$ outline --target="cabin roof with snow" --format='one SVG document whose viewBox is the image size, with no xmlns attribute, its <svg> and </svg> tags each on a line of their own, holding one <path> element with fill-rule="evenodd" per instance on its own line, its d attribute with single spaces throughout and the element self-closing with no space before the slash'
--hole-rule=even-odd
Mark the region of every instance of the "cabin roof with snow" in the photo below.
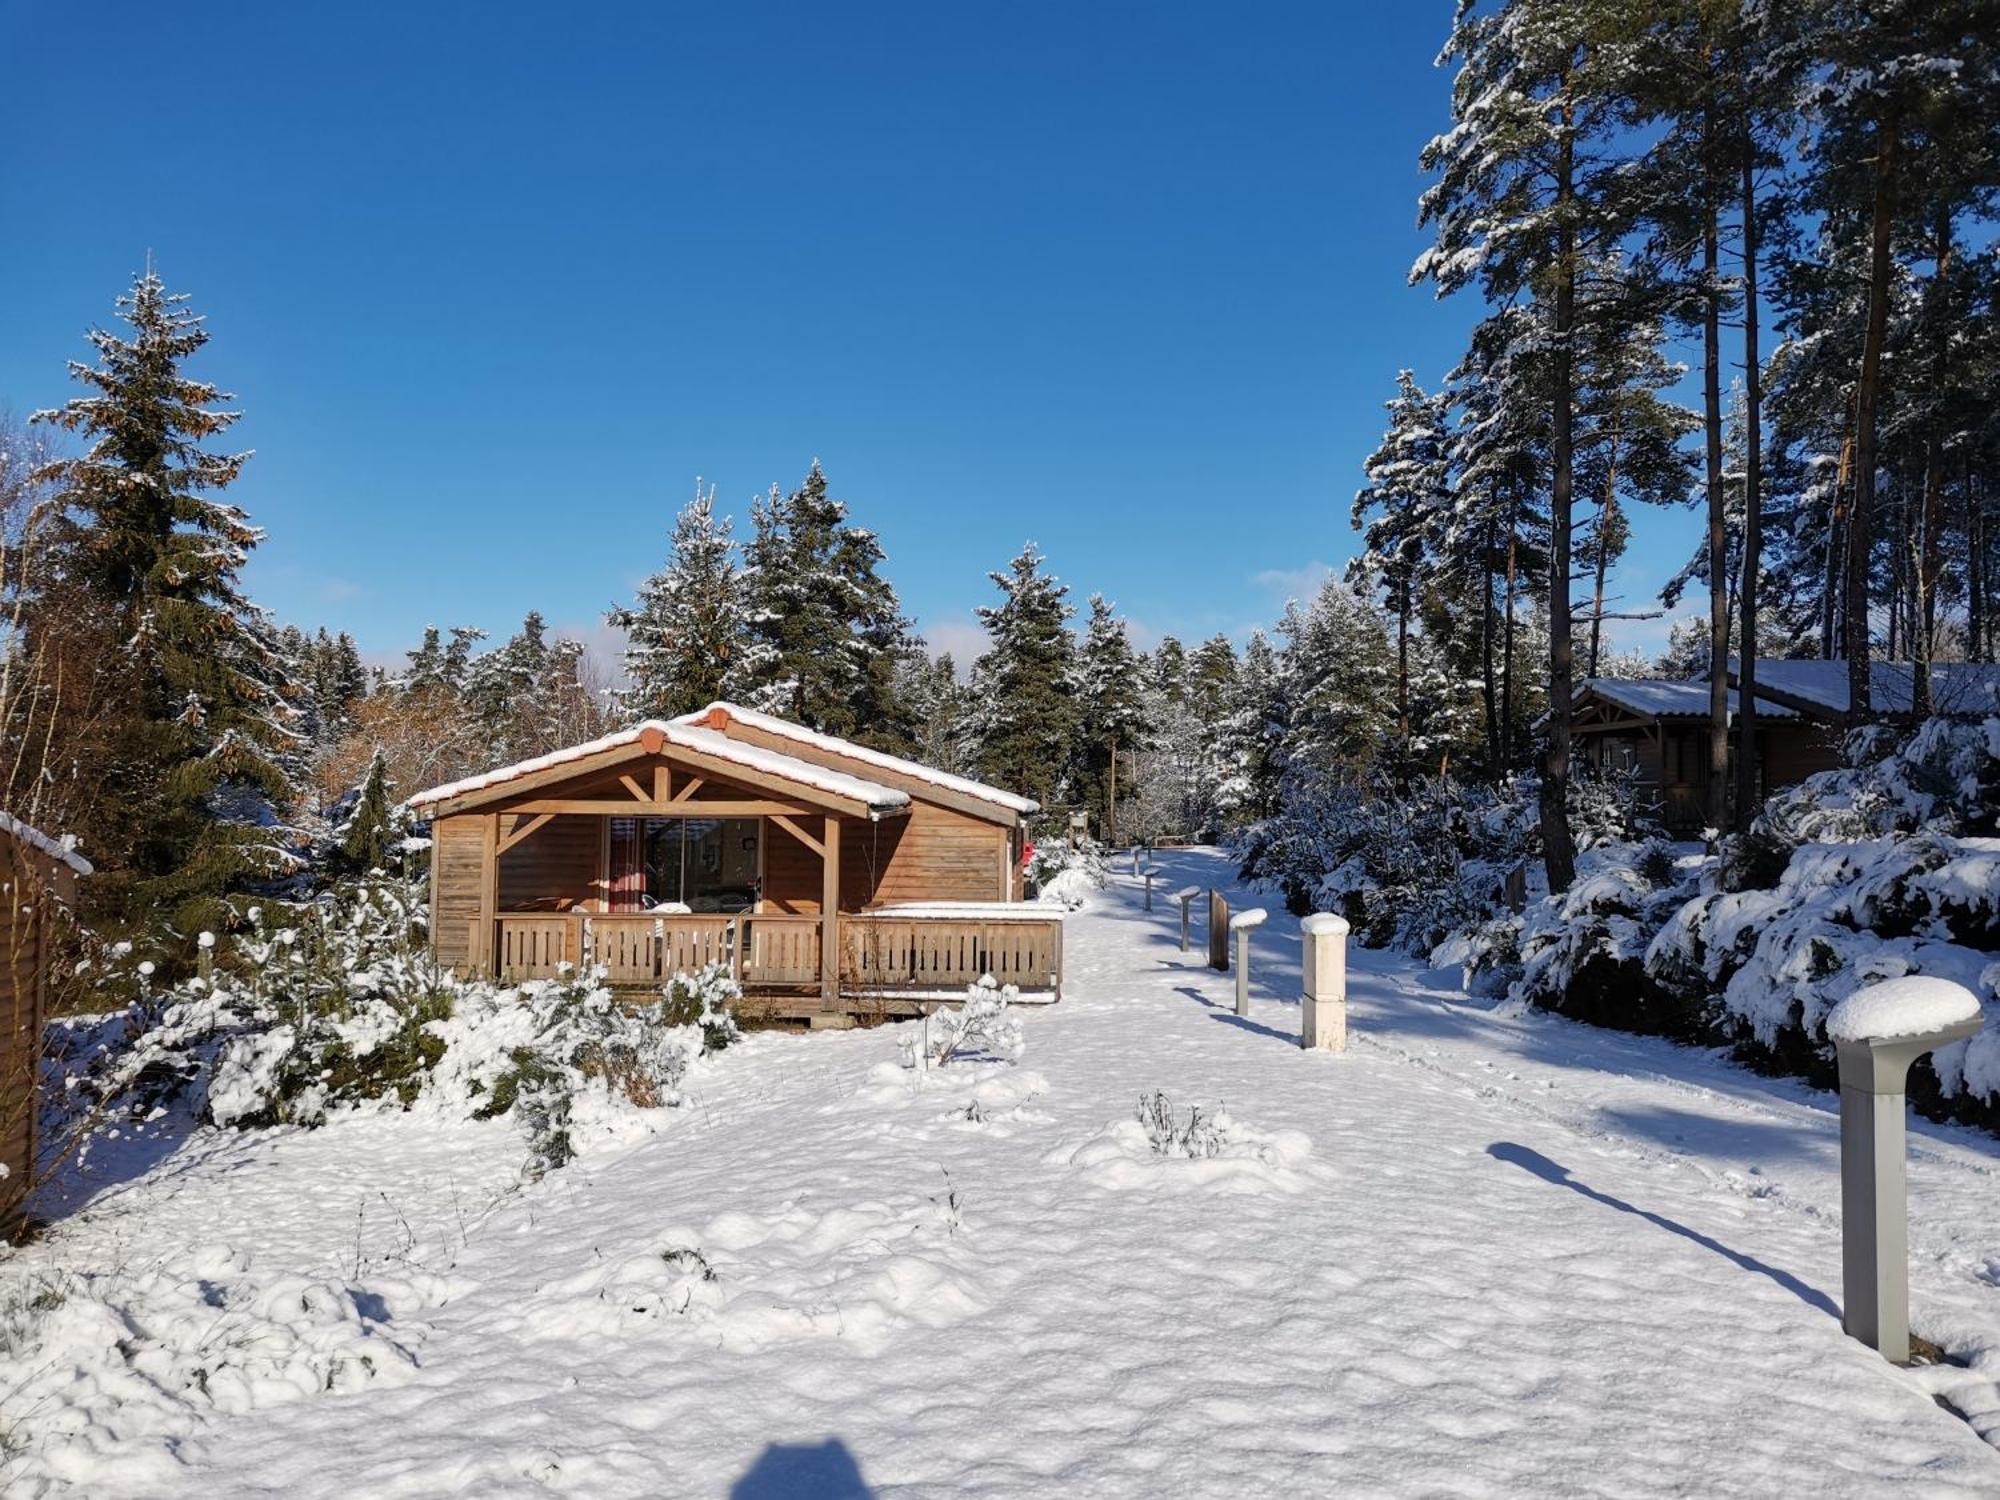
<svg viewBox="0 0 2000 1500">
<path fill-rule="evenodd" d="M 1659 679 L 1613 679 L 1585 679 L 1577 688 L 1576 707 L 1580 712 L 1592 698 L 1642 718 L 1672 719 L 1677 718 L 1706 719 L 1709 712 L 1709 688 L 1706 682 Z M 1759 693 L 1758 713 L 1760 718 L 1798 718 L 1797 711 L 1766 699 Z M 1740 707 L 1739 694 L 1733 687 L 1728 693 L 1728 711 L 1733 720 Z"/>
<path fill-rule="evenodd" d="M 1760 713 L 1767 701 L 1796 707 L 1811 717 L 1836 718 L 1849 712 L 1848 662 L 1844 658 L 1758 660 L 1755 670 Z M 2000 665 L 1976 663 L 1934 663 L 1930 669 L 1934 710 L 1941 713 L 1990 713 L 2000 710 Z M 1870 703 L 1877 712 L 1907 714 L 1913 710 L 1914 668 L 1908 661 L 1875 661 L 1870 664 Z M 1738 662 L 1733 657 L 1728 665 L 1733 679 L 1738 672 Z"/>
<path fill-rule="evenodd" d="M 75 848 L 70 840 L 55 838 L 0 810 L 0 835 L 6 835 L 16 843 L 59 863 L 78 876 L 88 876 L 94 873 L 92 865 Z"/>
<path fill-rule="evenodd" d="M 699 765 L 707 762 L 787 783 L 804 802 L 879 817 L 906 812 L 910 801 L 908 792 L 844 773 L 839 769 L 735 740 L 711 728 L 677 721 L 649 720 L 603 737 L 419 792 L 408 800 L 413 811 L 464 811 L 513 795 L 523 784 L 551 775 L 604 767 L 623 761 L 674 753 Z"/>
</svg>

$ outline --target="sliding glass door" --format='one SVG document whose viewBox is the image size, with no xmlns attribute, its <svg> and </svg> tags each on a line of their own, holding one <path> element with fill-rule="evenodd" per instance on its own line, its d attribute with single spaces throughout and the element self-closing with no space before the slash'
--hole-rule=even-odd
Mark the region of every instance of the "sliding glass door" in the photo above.
<svg viewBox="0 0 2000 1500">
<path fill-rule="evenodd" d="M 675 910 L 726 914 L 750 910 L 758 896 L 761 820 L 753 818 L 627 818 L 611 820 L 610 841 L 612 911 Z"/>
</svg>

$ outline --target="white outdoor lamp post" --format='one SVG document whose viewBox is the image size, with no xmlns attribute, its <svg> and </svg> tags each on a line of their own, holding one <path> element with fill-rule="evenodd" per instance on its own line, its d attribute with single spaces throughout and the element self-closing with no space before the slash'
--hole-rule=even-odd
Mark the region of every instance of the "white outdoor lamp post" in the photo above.
<svg viewBox="0 0 2000 1500">
<path fill-rule="evenodd" d="M 1338 914 L 1316 913 L 1302 919 L 1303 985 L 1300 1045 L 1303 1049 L 1343 1052 L 1346 1047 L 1346 949 L 1349 923 Z"/>
<path fill-rule="evenodd" d="M 1183 953 L 1188 952 L 1190 947 L 1190 910 L 1192 901 L 1202 893 L 1201 888 L 1197 886 L 1187 886 L 1176 892 L 1172 898 L 1180 904 L 1180 948 Z"/>
<path fill-rule="evenodd" d="M 1249 966 L 1251 935 L 1254 929 L 1264 924 L 1268 914 L 1264 908 L 1253 908 L 1237 914 L 1230 918 L 1229 926 L 1236 939 L 1236 1016 L 1248 1018 L 1249 1014 Z"/>
<path fill-rule="evenodd" d="M 1919 1056 L 1977 1033 L 1982 1026 L 1981 1003 L 1965 986 L 1935 977 L 1907 976 L 1861 989 L 1837 1006 L 1827 1019 L 1827 1034 L 1836 1044 L 1841 1088 L 1841 1156 L 1843 1248 L 1843 1329 L 1897 1364 L 1909 1361 L 1905 1099 L 1908 1070 Z"/>
</svg>

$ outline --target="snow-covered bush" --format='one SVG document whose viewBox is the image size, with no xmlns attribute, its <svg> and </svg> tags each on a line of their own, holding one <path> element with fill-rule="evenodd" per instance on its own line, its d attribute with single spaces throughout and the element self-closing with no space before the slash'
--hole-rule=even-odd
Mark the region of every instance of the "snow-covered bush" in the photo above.
<svg viewBox="0 0 2000 1500">
<path fill-rule="evenodd" d="M 1457 964 L 1488 991 L 1508 981 L 1514 998 L 1594 1022 L 1726 1046 L 1750 1064 L 1831 1085 L 1837 1074 L 1824 1019 L 1849 994 L 1881 980 L 1919 973 L 1958 980 L 1990 1003 L 2000 999 L 2000 724 L 1931 720 L 1870 763 L 1818 774 L 1772 797 L 1746 834 L 1725 839 L 1718 856 L 1678 856 L 1662 845 L 1607 845 L 1584 856 L 1570 891 L 1532 903 L 1519 919 L 1499 917 L 1438 946 L 1432 962 Z M 1912 1099 L 1931 1113 L 2000 1128 L 2000 1031 L 1945 1050 L 1912 1074 Z M 1880 729 L 1850 740 L 1851 753 L 1885 748 Z"/>
<path fill-rule="evenodd" d="M 1035 889 L 1040 900 L 1079 908 L 1094 892 L 1103 888 L 1107 879 L 1105 854 L 1102 845 L 1089 837 L 1079 837 L 1073 845 L 1066 837 L 1058 837 L 1036 844 L 1025 868 L 1025 879 Z"/>
<path fill-rule="evenodd" d="M 741 990 L 725 967 L 677 975 L 652 1003 L 634 1006 L 615 997 L 600 970 L 516 987 L 462 980 L 438 968 L 424 945 L 422 904 L 405 885 L 369 879 L 308 907 L 287 909 L 288 925 L 272 928 L 261 911 L 206 971 L 167 990 L 154 990 L 146 964 L 135 977 L 140 999 L 109 1015 L 54 1026 L 49 1097 L 63 1102 L 54 1129 L 72 1133 L 80 1150 L 99 1126 L 181 1110 L 194 1119 L 221 1126 L 318 1125 L 341 1109 L 431 1107 L 461 1116 L 514 1118 L 528 1134 L 537 1166 L 559 1166 L 574 1153 L 571 1127 L 578 1110 L 650 1108 L 679 1103 L 679 1084 L 694 1057 L 723 1048 L 739 1036 L 733 1012 Z"/>
<path fill-rule="evenodd" d="M 1018 1062 L 1025 1047 L 1020 1021 L 1010 1013 L 1011 1004 L 1019 998 L 1017 986 L 999 986 L 993 976 L 987 974 L 968 988 L 964 1002 L 955 1009 L 942 1009 L 926 1015 L 919 1055 L 925 1067 L 940 1067 L 976 1059 Z"/>
<path fill-rule="evenodd" d="M 1204 1112 L 1200 1106 L 1190 1106 L 1184 1121 L 1163 1092 L 1157 1090 L 1140 1098 L 1136 1117 L 1155 1155 L 1193 1159 L 1208 1159 L 1219 1155 L 1223 1146 L 1223 1136 L 1217 1122 L 1220 1117 L 1213 1112 Z"/>
<path fill-rule="evenodd" d="M 1382 779 L 1366 786 L 1332 777 L 1297 776 L 1288 781 L 1283 812 L 1249 828 L 1237 847 L 1244 878 L 1276 884 L 1292 911 L 1333 910 L 1348 918 L 1359 944 L 1422 953 L 1485 922 L 1499 907 L 1508 871 L 1541 858 L 1537 784 L 1529 777 L 1491 785 L 1430 776 L 1399 786 Z M 1579 776 L 1572 792 L 1572 824 L 1580 851 L 1643 835 L 1650 827 L 1630 776 Z"/>
</svg>

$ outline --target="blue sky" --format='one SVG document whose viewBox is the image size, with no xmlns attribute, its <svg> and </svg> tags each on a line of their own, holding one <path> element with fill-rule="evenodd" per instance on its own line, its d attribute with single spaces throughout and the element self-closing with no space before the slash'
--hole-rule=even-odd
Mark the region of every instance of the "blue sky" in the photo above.
<svg viewBox="0 0 2000 1500">
<path fill-rule="evenodd" d="M 744 527 L 753 493 L 797 481 L 813 456 L 890 554 L 889 574 L 932 641 L 964 649 L 991 570 L 1035 538 L 1079 595 L 1103 590 L 1150 638 L 1247 631 L 1352 553 L 1348 507 L 1400 365 L 1434 382 L 1452 362 L 1477 308 L 1410 288 L 1420 145 L 1444 123 L 1449 77 L 1432 66 L 1451 5 L 1152 6 L 214 5 L 180 11 L 79 1 L 21 11 L 0 112 L 1 285 L 9 290 L 0 402 L 19 415 L 67 396 L 64 367 L 151 249 L 171 287 L 191 292 L 216 337 L 198 370 L 237 393 L 254 459 L 233 494 L 271 534 L 249 574 L 254 593 L 284 619 L 351 630 L 373 656 L 400 651 L 431 621 L 509 630 L 529 607 L 581 634 L 659 562 L 673 514 L 703 475 Z M 1642 518 L 1622 585 L 1637 597 L 1672 573 L 1695 533 L 1680 512 Z"/>
</svg>

